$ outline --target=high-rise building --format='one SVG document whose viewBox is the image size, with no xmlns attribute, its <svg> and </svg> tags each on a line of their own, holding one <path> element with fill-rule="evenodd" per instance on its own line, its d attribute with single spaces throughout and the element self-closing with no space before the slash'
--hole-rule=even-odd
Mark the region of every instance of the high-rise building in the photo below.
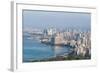
<svg viewBox="0 0 100 73">
<path fill-rule="evenodd" d="M 54 28 L 49 28 L 47 31 L 48 35 L 52 35 L 51 36 L 55 34 L 56 33 L 56 29 Z"/>
</svg>

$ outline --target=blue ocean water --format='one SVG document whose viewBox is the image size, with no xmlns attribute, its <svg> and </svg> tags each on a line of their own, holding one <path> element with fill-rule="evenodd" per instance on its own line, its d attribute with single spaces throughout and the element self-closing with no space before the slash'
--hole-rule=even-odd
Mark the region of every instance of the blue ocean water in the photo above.
<svg viewBox="0 0 100 73">
<path fill-rule="evenodd" d="M 35 38 L 31 38 L 31 37 L 27 35 L 23 35 L 23 62 L 25 62 L 31 60 L 41 60 L 54 57 L 60 55 L 62 55 L 66 53 L 67 54 L 70 50 L 70 48 L 65 46 L 61 47 L 62 46 L 57 46 L 47 45 L 42 43 Z"/>
</svg>

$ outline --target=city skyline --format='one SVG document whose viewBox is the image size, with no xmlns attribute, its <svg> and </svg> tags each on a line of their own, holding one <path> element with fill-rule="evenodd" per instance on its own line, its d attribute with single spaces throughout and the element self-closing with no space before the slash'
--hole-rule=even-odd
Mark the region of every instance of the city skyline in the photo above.
<svg viewBox="0 0 100 73">
<path fill-rule="evenodd" d="M 89 13 L 77 12 L 73 12 L 55 11 L 41 11 L 23 10 L 23 17 L 22 15 L 23 23 L 23 62 L 33 62 L 50 61 L 55 61 L 72 60 L 78 60 L 87 59 L 91 59 L 91 14 Z M 84 32 L 85 31 L 87 32 Z"/>
<path fill-rule="evenodd" d="M 58 29 L 63 29 L 70 28 L 74 29 L 87 30 L 91 30 L 91 14 L 89 13 L 85 13 L 71 12 L 61 12 L 57 11 L 59 12 L 49 11 L 36 11 L 32 10 L 34 11 L 30 10 L 23 10 L 23 26 L 24 30 L 29 29 L 41 29 L 39 30 L 44 29 L 46 29 L 50 27 L 52 27 Z"/>
</svg>

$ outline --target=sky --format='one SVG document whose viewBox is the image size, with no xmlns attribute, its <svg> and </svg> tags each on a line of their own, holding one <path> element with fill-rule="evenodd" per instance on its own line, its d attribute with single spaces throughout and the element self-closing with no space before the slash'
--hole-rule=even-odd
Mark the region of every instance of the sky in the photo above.
<svg viewBox="0 0 100 73">
<path fill-rule="evenodd" d="M 80 12 L 82 13 L 76 12 L 66 12 L 56 11 L 58 12 L 50 11 L 42 11 L 36 10 L 38 11 L 32 10 L 23 10 L 23 26 L 24 30 L 27 29 L 42 29 L 40 30 L 45 29 L 52 27 L 58 29 L 64 29 L 68 28 L 71 29 L 69 28 L 73 29 L 72 28 L 76 29 L 89 30 L 91 29 L 91 14 L 89 13 L 84 13 Z"/>
</svg>

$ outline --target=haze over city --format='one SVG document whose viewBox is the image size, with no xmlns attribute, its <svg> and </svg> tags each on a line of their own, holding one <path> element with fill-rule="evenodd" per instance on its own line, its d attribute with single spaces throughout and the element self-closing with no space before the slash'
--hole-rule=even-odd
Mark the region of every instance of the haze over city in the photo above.
<svg viewBox="0 0 100 73">
<path fill-rule="evenodd" d="M 29 29 L 38 29 L 42 30 L 46 28 L 52 27 L 58 29 L 62 29 L 62 28 L 64 29 L 69 28 L 73 29 L 86 30 L 91 30 L 91 15 L 90 13 L 86 13 L 72 12 L 61 12 L 57 11 L 59 12 L 49 11 L 41 11 L 27 10 L 23 10 L 23 24 L 24 30 Z"/>
</svg>

